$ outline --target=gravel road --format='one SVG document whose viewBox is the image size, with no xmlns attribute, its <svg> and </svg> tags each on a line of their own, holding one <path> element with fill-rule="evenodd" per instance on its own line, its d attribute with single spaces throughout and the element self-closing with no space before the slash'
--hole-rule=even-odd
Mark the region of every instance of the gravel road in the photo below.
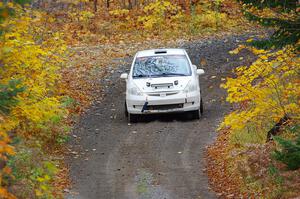
<svg viewBox="0 0 300 199">
<path fill-rule="evenodd" d="M 176 199 L 205 199 L 216 198 L 216 194 L 209 189 L 208 181 L 205 171 L 205 148 L 216 138 L 216 128 L 226 112 L 230 110 L 230 106 L 225 101 L 225 91 L 218 86 L 226 77 L 230 76 L 233 68 L 242 64 L 246 64 L 251 60 L 251 56 L 245 51 L 240 55 L 231 56 L 228 52 L 247 39 L 249 35 L 243 36 L 232 36 L 220 39 L 198 41 L 179 43 L 178 47 L 187 49 L 193 63 L 206 70 L 206 74 L 200 78 L 205 110 L 203 117 L 199 120 L 186 120 L 184 114 L 166 115 L 160 115 L 144 117 L 142 122 L 129 125 L 124 114 L 125 82 L 119 79 L 120 73 L 128 70 L 131 58 L 123 60 L 127 63 L 112 71 L 108 77 L 101 82 L 106 86 L 104 99 L 91 107 L 82 117 L 73 132 L 73 138 L 69 146 L 74 152 L 69 158 L 70 170 L 73 186 L 66 198 L 73 199 Z"/>
</svg>

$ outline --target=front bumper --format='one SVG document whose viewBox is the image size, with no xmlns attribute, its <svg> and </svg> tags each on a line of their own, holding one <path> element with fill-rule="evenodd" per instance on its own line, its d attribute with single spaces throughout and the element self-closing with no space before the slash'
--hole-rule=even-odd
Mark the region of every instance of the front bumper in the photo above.
<svg viewBox="0 0 300 199">
<path fill-rule="evenodd" d="M 150 95 L 137 96 L 127 95 L 126 98 L 127 109 L 129 113 L 134 114 L 147 114 L 162 113 L 179 112 L 183 112 L 197 110 L 200 108 L 200 93 L 197 91 L 189 93 L 187 93 L 181 92 L 175 95 L 169 96 L 148 96 Z"/>
</svg>

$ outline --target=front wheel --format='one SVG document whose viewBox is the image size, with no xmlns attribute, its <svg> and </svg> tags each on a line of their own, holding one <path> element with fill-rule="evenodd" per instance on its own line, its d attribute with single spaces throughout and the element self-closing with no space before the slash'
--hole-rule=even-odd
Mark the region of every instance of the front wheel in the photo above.
<svg viewBox="0 0 300 199">
<path fill-rule="evenodd" d="M 202 98 L 200 100 L 200 105 L 199 109 L 192 112 L 192 115 L 193 119 L 200 119 L 201 115 L 203 115 L 203 112 L 204 110 Z"/>
<path fill-rule="evenodd" d="M 128 122 L 131 123 L 136 123 L 138 120 L 138 115 L 134 114 L 132 114 L 128 113 Z"/>
<path fill-rule="evenodd" d="M 124 104 L 125 104 L 124 111 L 125 109 L 124 113 L 127 118 L 128 118 L 128 113 L 129 115 L 126 102 L 126 100 Z"/>
<path fill-rule="evenodd" d="M 202 116 L 204 111 L 203 101 L 201 97 L 200 102 L 200 112 Z"/>
</svg>

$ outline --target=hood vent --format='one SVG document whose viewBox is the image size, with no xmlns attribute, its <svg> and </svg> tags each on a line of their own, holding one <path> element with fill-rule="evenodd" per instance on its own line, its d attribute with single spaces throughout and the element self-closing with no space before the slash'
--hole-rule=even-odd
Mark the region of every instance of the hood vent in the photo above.
<svg viewBox="0 0 300 199">
<path fill-rule="evenodd" d="M 153 53 L 157 54 L 166 54 L 168 52 L 165 50 L 158 50 Z"/>
</svg>

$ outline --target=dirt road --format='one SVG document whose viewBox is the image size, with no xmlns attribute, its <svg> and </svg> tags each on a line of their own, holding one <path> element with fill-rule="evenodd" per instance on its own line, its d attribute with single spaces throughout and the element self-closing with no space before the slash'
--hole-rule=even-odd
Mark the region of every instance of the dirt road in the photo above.
<svg viewBox="0 0 300 199">
<path fill-rule="evenodd" d="M 65 198 L 92 199 L 149 199 L 185 199 L 216 198 L 216 194 L 209 190 L 207 177 L 205 173 L 205 165 L 204 152 L 207 145 L 213 141 L 216 136 L 215 130 L 226 111 L 230 109 L 229 105 L 225 103 L 225 93 L 219 86 L 224 79 L 231 74 L 231 70 L 235 67 L 248 62 L 250 57 L 246 52 L 242 56 L 232 56 L 227 53 L 249 37 L 247 36 L 232 36 L 222 39 L 191 42 L 179 45 L 187 50 L 193 62 L 200 67 L 205 69 L 206 73 L 200 80 L 205 106 L 204 116 L 199 120 L 184 120 L 184 114 L 151 116 L 147 117 L 140 123 L 129 125 L 124 115 L 124 100 L 125 82 L 119 79 L 120 73 L 129 69 L 130 59 L 124 60 L 128 63 L 111 72 L 111 76 L 101 82 L 106 85 L 105 96 L 102 102 L 94 105 L 81 119 L 74 131 L 74 138 L 71 143 L 72 150 L 77 151 L 76 155 L 70 155 L 69 161 L 73 183 L 72 194 L 68 194 Z"/>
</svg>

